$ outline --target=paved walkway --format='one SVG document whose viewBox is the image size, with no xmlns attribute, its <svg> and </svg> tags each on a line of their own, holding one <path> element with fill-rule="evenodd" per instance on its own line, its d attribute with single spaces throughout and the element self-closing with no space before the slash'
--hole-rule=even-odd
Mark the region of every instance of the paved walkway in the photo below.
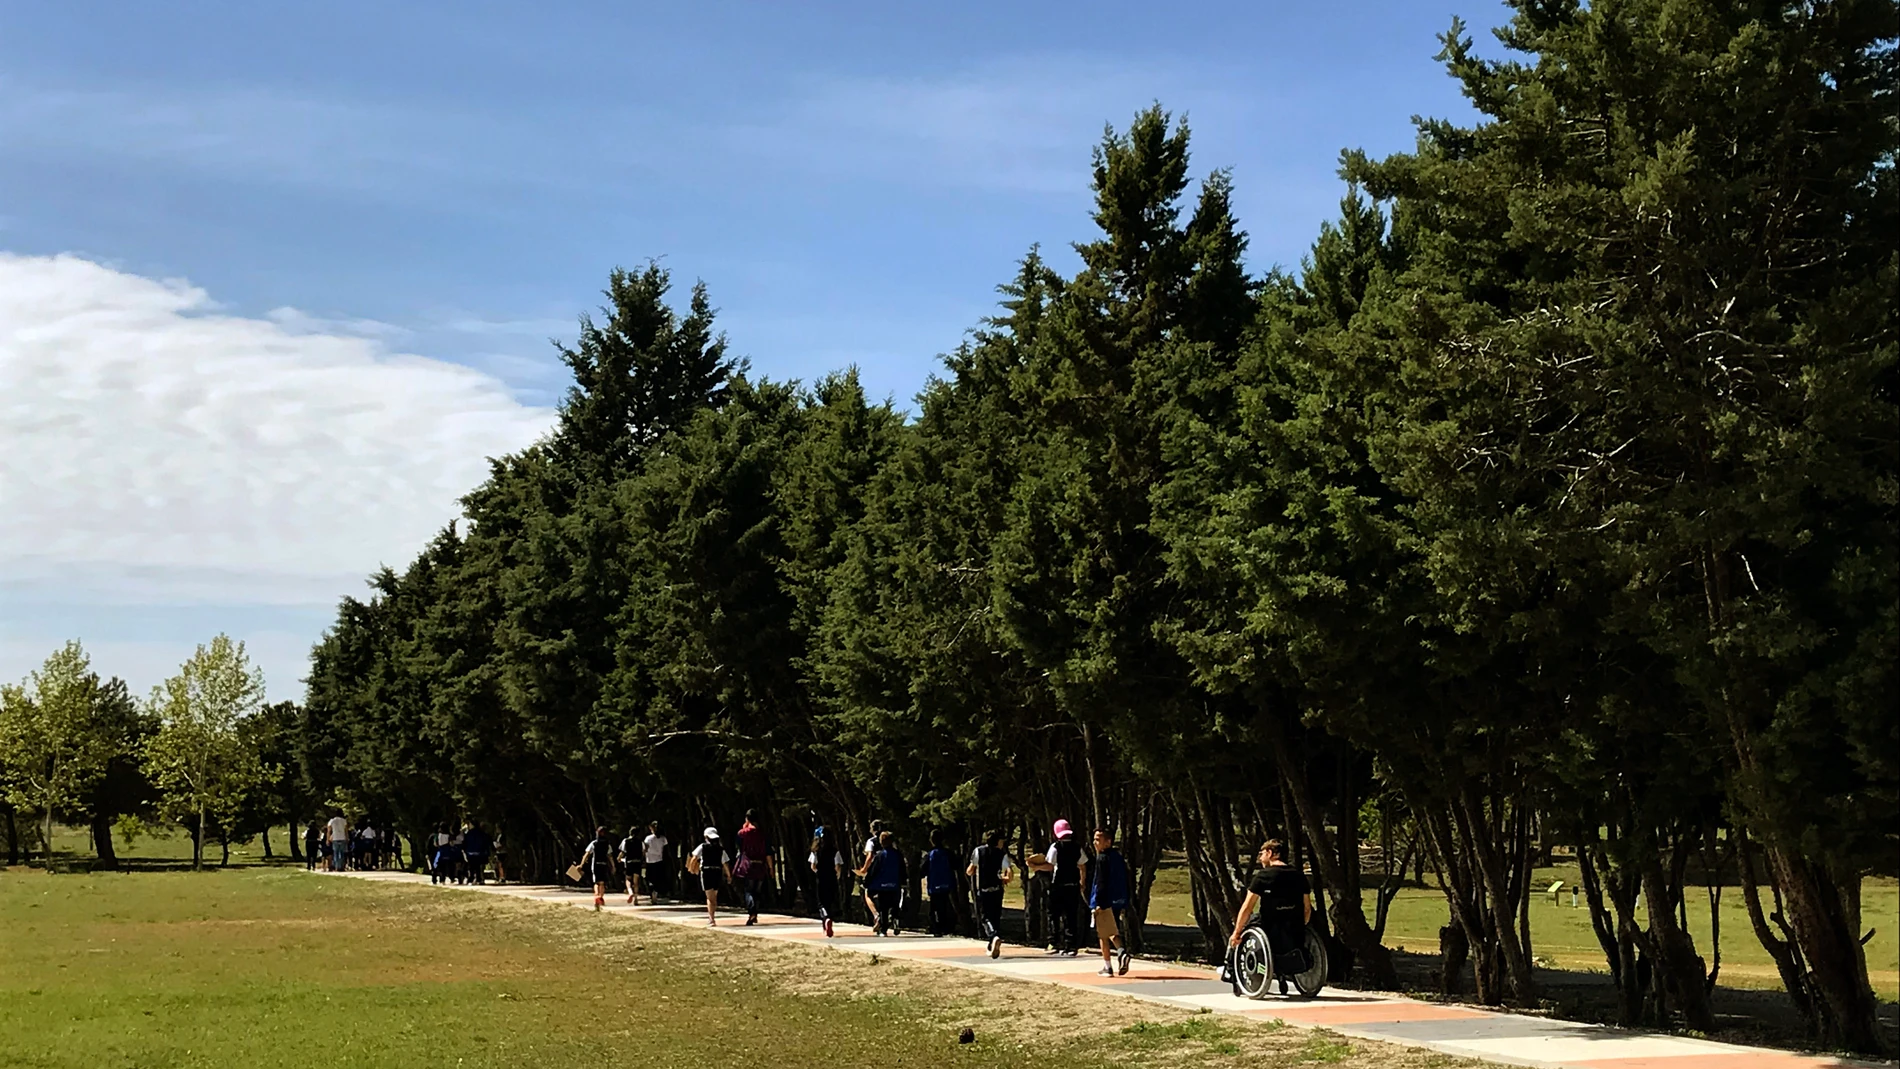
<svg viewBox="0 0 1900 1069">
<path fill-rule="evenodd" d="M 862 926 L 837 925 L 835 938 L 826 939 L 816 921 L 779 915 L 762 915 L 758 926 L 746 927 L 742 919 L 726 924 L 724 913 L 718 931 L 737 936 L 823 944 L 834 949 L 925 961 L 990 974 L 1259 1019 L 1278 1019 L 1292 1025 L 1323 1027 L 1346 1036 L 1406 1045 L 1502 1064 L 1557 1069 L 1840 1069 L 1862 1063 L 1439 1004 L 1379 993 L 1328 989 L 1312 1000 L 1270 997 L 1260 1002 L 1239 998 L 1206 967 L 1136 960 L 1125 976 L 1099 977 L 1099 955 L 1057 958 L 1029 948 L 1010 946 L 993 961 L 979 940 L 918 935 L 881 938 Z M 443 888 L 591 908 L 591 895 L 547 886 L 491 885 Z M 690 927 L 704 926 L 704 906 L 625 906 L 609 896 L 608 912 Z M 376 871 L 347 875 L 380 882 L 428 885 L 426 875 Z"/>
</svg>

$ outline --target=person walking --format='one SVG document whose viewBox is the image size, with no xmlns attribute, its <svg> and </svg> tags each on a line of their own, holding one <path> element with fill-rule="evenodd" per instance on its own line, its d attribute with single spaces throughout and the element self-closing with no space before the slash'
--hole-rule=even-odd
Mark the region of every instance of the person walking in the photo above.
<svg viewBox="0 0 1900 1069">
<path fill-rule="evenodd" d="M 1052 827 L 1054 840 L 1044 855 L 1051 879 L 1049 905 L 1052 933 L 1051 953 L 1069 957 L 1077 956 L 1079 943 L 1079 914 L 1088 868 L 1087 860 L 1068 820 L 1059 818 Z"/>
<path fill-rule="evenodd" d="M 603 907 L 607 885 L 611 882 L 614 870 L 614 845 L 605 826 L 599 826 L 596 830 L 593 840 L 588 844 L 579 863 L 584 875 L 594 886 L 594 909 L 599 912 Z"/>
<path fill-rule="evenodd" d="M 462 848 L 467 882 L 479 885 L 485 883 L 485 869 L 492 851 L 492 841 L 478 824 L 471 823 L 464 832 Z"/>
<path fill-rule="evenodd" d="M 657 904 L 657 892 L 664 887 L 670 889 L 670 882 L 667 878 L 666 865 L 666 851 L 670 844 L 666 836 L 660 833 L 660 825 L 656 822 L 649 822 L 648 833 L 641 843 L 641 847 L 646 883 L 650 904 Z"/>
<path fill-rule="evenodd" d="M 746 926 L 757 925 L 763 890 L 769 885 L 775 886 L 775 869 L 768 838 L 764 830 L 756 825 L 753 811 L 748 810 L 736 837 L 738 841 L 738 857 L 732 873 L 739 880 L 747 913 Z"/>
<path fill-rule="evenodd" d="M 703 831 L 703 842 L 692 851 L 688 860 L 688 872 L 698 875 L 705 898 L 709 927 L 715 927 L 719 893 L 731 882 L 730 854 L 725 850 L 716 827 L 710 826 Z"/>
<path fill-rule="evenodd" d="M 330 872 L 343 872 L 347 865 L 350 826 L 346 817 L 338 812 L 326 824 L 326 834 L 330 847 Z"/>
<path fill-rule="evenodd" d="M 626 836 L 620 842 L 617 849 L 617 856 L 621 866 L 624 878 L 628 904 L 636 904 L 639 892 L 644 866 L 639 840 L 639 828 L 629 828 Z"/>
<path fill-rule="evenodd" d="M 990 958 L 998 958 L 1002 945 L 1001 922 L 1005 887 L 1013 875 L 1011 861 L 1004 847 L 1004 833 L 998 829 L 985 832 L 983 843 L 972 852 L 966 874 L 971 877 L 981 936 L 986 939 Z"/>
<path fill-rule="evenodd" d="M 814 875 L 814 897 L 818 915 L 826 938 L 834 937 L 834 920 L 837 913 L 839 888 L 847 865 L 844 856 L 834 843 L 827 828 L 821 825 L 814 829 L 808 857 L 808 862 Z"/>
<path fill-rule="evenodd" d="M 872 859 L 879 847 L 879 838 L 884 832 L 883 821 L 874 818 L 870 825 L 870 834 L 860 852 L 859 863 L 853 872 L 861 879 L 870 866 Z M 861 887 L 861 896 L 868 913 L 875 918 L 877 908 L 869 887 Z"/>
<path fill-rule="evenodd" d="M 1093 834 L 1094 863 L 1089 866 L 1088 902 L 1104 963 L 1099 975 L 1126 975 L 1131 956 L 1122 929 L 1122 918 L 1130 900 L 1130 880 L 1126 860 L 1115 846 L 1112 833 L 1105 828 L 1097 827 Z"/>
<path fill-rule="evenodd" d="M 449 824 L 441 824 L 430 838 L 428 859 L 430 866 L 432 884 L 452 883 L 455 872 L 456 862 L 453 852 L 453 838 Z"/>
<path fill-rule="evenodd" d="M 315 822 L 306 824 L 303 841 L 307 871 L 314 871 L 322 860 L 324 828 Z"/>
<path fill-rule="evenodd" d="M 908 867 L 890 832 L 881 831 L 877 846 L 861 875 L 865 882 L 866 892 L 873 902 L 874 930 L 877 934 L 900 935 L 903 891 L 908 875 Z"/>
<path fill-rule="evenodd" d="M 930 934 L 939 937 L 954 934 L 959 921 L 955 907 L 958 885 L 954 856 L 943 844 L 942 829 L 933 829 L 930 834 L 931 849 L 926 853 L 924 860 L 926 892 L 929 898 Z"/>
</svg>

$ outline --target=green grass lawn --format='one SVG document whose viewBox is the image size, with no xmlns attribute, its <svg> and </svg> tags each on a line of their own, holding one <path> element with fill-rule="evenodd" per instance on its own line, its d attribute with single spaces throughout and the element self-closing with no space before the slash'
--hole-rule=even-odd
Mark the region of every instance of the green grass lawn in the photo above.
<svg viewBox="0 0 1900 1069">
<path fill-rule="evenodd" d="M 123 835 L 115 834 L 114 843 L 117 855 L 122 859 L 162 863 L 189 862 L 192 854 L 191 836 L 176 827 L 159 825 L 149 827 L 129 842 Z M 53 839 L 54 852 L 58 861 L 83 867 L 95 858 L 95 851 L 88 828 L 55 824 Z M 235 865 L 265 862 L 264 845 L 258 836 L 232 845 L 230 863 Z M 271 860 L 286 862 L 289 858 L 289 830 L 283 826 L 269 830 Z M 221 859 L 221 849 L 215 841 L 205 843 L 205 862 L 216 864 Z"/>
<path fill-rule="evenodd" d="M 1335 1062 L 1349 1069 L 1413 1069 L 1454 1064 L 1454 1059 L 1234 1018 L 1206 1019 L 1188 1010 L 902 962 L 421 885 L 398 886 L 307 874 L 293 867 L 250 865 L 203 872 L 53 873 L 24 868 L 0 869 L 0 1066 L 166 1069 L 308 1067 L 665 1067 L 721 1064 L 791 1066 L 1016 1066 L 1039 1061 L 1078 1069 L 1130 1065 L 1247 1069 Z M 955 1038 L 965 1023 L 975 1026 L 979 1041 L 965 1046 Z"/>
<path fill-rule="evenodd" d="M 315 1066 L 338 1062 L 356 1067 L 584 1065 L 682 1065 L 771 1056 L 795 1064 L 825 1064 L 833 1053 L 884 1048 L 898 1065 L 936 1064 L 949 1052 L 966 1065 L 1002 1065 L 1010 1052 L 993 1046 L 959 1051 L 941 1028 L 919 1028 L 924 1013 L 901 998 L 868 1003 L 786 995 L 762 980 L 669 966 L 663 959 L 631 973 L 513 927 L 485 928 L 430 924 L 389 899 L 414 892 L 255 867 L 222 872 L 55 875 L 16 870 L 0 876 L 0 1062 L 9 1066 L 138 1067 Z"/>
<path fill-rule="evenodd" d="M 1537 870 L 1536 887 L 1547 887 L 1553 880 L 1563 880 L 1565 889 L 1554 902 L 1547 894 L 1534 895 L 1530 904 L 1533 951 L 1541 964 L 1569 971 L 1607 973 L 1607 965 L 1591 928 L 1587 902 L 1572 908 L 1568 888 L 1575 885 L 1579 875 L 1573 866 Z M 1878 994 L 1888 1000 L 1900 999 L 1900 883 L 1890 878 L 1868 878 L 1862 886 L 1863 927 L 1876 931 L 1866 948 L 1871 980 Z M 1778 989 L 1781 985 L 1773 963 L 1754 935 L 1738 889 L 1730 887 L 1724 890 L 1720 905 L 1722 966 L 1719 982 L 1726 986 L 1747 989 Z M 1449 910 L 1442 894 L 1434 888 L 1405 887 L 1393 902 L 1385 936 L 1386 946 L 1436 955 L 1439 929 L 1448 922 Z M 1154 890 L 1148 918 L 1159 923 L 1193 925 L 1185 867 L 1161 869 Z M 1691 929 L 1703 958 L 1711 958 L 1710 908 L 1702 888 L 1691 887 L 1687 904 Z"/>
</svg>

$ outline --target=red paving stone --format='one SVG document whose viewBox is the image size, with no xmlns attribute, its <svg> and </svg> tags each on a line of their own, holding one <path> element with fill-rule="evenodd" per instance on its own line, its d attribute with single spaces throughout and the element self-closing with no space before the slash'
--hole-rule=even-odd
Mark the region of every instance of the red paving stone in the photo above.
<svg viewBox="0 0 1900 1069">
<path fill-rule="evenodd" d="M 1095 972 L 1085 973 L 1044 975 L 1033 978 L 1055 980 L 1062 983 L 1089 986 L 1139 983 L 1146 981 L 1198 980 L 1211 980 L 1210 974 L 1197 972 L 1131 973 L 1127 975 L 1105 976 Z"/>
<path fill-rule="evenodd" d="M 887 956 L 895 958 L 910 958 L 927 959 L 957 957 L 972 957 L 984 952 L 966 947 L 926 947 L 913 950 L 908 948 L 888 952 Z"/>
<path fill-rule="evenodd" d="M 1340 1005 L 1289 1004 L 1269 1009 L 1243 1011 L 1249 1014 L 1280 1018 L 1290 1023 L 1318 1025 L 1332 1025 L 1449 1020 L 1481 1018 L 1489 1015 L 1481 1011 L 1394 1000 L 1396 1001 Z"/>
</svg>

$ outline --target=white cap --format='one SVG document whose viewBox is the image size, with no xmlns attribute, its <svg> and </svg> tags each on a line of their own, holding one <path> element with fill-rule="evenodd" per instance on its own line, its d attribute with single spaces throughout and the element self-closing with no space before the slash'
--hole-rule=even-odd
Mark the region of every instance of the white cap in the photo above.
<svg viewBox="0 0 1900 1069">
<path fill-rule="evenodd" d="M 719 838 L 719 833 L 716 827 L 708 827 L 705 829 L 703 834 L 706 839 L 715 839 Z"/>
</svg>

